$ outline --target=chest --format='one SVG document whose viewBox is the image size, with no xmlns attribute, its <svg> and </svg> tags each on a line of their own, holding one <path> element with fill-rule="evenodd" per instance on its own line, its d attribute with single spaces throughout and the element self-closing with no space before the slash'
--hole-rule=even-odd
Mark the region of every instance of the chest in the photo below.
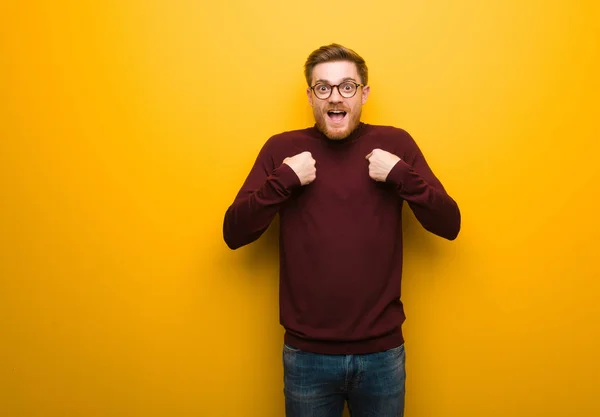
<svg viewBox="0 0 600 417">
<path fill-rule="evenodd" d="M 390 185 L 373 180 L 369 175 L 369 161 L 364 157 L 370 152 L 365 149 L 346 149 L 331 151 L 332 150 L 323 151 L 318 149 L 311 152 L 316 162 L 316 181 L 302 188 L 297 196 L 296 202 L 301 205 L 317 204 L 322 207 L 329 205 L 340 207 L 354 207 L 372 203 L 378 200 L 392 198 L 393 194 Z"/>
</svg>

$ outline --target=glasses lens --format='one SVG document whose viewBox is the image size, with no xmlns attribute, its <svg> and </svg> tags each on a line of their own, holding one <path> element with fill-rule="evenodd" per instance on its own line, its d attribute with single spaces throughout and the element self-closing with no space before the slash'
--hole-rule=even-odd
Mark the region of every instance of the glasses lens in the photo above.
<svg viewBox="0 0 600 417">
<path fill-rule="evenodd" d="M 347 98 L 351 97 L 355 94 L 357 89 L 356 84 L 355 84 L 351 82 L 346 82 L 341 84 L 340 84 L 338 88 L 341 95 Z"/>
<path fill-rule="evenodd" d="M 326 84 L 317 84 L 314 88 L 315 95 L 320 98 L 328 98 L 331 93 L 331 86 L 330 86 Z"/>
</svg>

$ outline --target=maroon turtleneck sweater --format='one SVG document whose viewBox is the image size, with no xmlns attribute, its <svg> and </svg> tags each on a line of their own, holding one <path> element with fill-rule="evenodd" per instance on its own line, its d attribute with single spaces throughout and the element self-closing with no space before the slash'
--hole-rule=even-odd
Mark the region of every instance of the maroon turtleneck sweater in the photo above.
<svg viewBox="0 0 600 417">
<path fill-rule="evenodd" d="M 383 351 L 403 344 L 401 325 L 405 318 L 400 296 L 402 265 L 402 204 L 406 201 L 423 227 L 432 233 L 451 240 L 455 239 L 460 230 L 460 213 L 458 207 L 432 172 L 415 142 L 407 132 L 397 128 L 362 124 L 345 140 L 328 140 L 316 127 L 283 133 L 270 138 L 260 152 L 250 173 L 224 218 L 224 240 L 230 248 L 235 249 L 257 240 L 279 212 L 280 220 L 280 320 L 285 329 L 285 343 L 309 352 L 332 354 L 356 354 Z M 402 158 L 390 172 L 385 183 L 375 181 L 369 177 L 367 155 L 375 148 L 383 149 Z M 316 181 L 303 187 L 294 171 L 282 160 L 308 150 L 316 161 Z"/>
</svg>

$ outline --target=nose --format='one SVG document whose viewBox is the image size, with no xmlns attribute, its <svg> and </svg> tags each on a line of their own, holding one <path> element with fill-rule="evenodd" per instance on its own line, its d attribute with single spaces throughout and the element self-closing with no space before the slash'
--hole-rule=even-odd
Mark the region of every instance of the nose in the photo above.
<svg viewBox="0 0 600 417">
<path fill-rule="evenodd" d="M 331 94 L 329 98 L 329 102 L 332 103 L 339 103 L 343 101 L 343 98 L 339 92 L 339 87 L 335 86 L 334 86 L 332 90 Z"/>
</svg>

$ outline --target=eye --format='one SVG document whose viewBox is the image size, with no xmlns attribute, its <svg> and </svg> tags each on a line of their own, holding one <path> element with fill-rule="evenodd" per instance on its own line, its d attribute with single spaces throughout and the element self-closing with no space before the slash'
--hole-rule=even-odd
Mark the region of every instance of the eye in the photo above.
<svg viewBox="0 0 600 417">
<path fill-rule="evenodd" d="M 315 91 L 319 93 L 325 93 L 329 92 L 331 88 L 329 85 L 325 84 L 317 84 L 319 85 L 315 86 Z"/>
<path fill-rule="evenodd" d="M 347 82 L 345 83 L 344 83 L 339 87 L 345 92 L 351 92 L 354 90 L 355 86 L 353 83 Z"/>
</svg>

